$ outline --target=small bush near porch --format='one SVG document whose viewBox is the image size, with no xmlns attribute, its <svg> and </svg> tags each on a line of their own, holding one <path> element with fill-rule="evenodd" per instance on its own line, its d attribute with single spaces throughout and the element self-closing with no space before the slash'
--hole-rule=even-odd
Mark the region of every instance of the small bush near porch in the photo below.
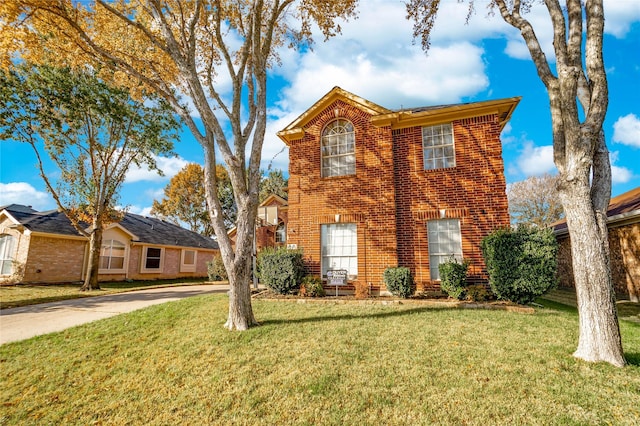
<svg viewBox="0 0 640 426">
<path fill-rule="evenodd" d="M 241 333 L 224 330 L 228 301 L 224 294 L 191 298 L 157 306 L 26 341 L 0 346 L 2 407 L 0 421 L 4 425 L 27 424 L 358 424 L 410 425 L 429 424 L 476 425 L 499 424 L 638 424 L 640 420 L 640 325 L 621 320 L 624 347 L 632 365 L 621 369 L 604 364 L 586 364 L 571 357 L 577 337 L 577 316 L 574 309 L 540 309 L 534 314 L 479 310 L 426 309 L 415 305 L 341 305 L 254 301 L 255 315 L 263 325 Z"/>
</svg>

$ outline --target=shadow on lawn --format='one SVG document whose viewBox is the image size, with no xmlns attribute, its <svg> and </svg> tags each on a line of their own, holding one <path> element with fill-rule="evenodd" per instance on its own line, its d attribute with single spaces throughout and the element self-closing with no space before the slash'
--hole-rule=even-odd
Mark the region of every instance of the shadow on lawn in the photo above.
<svg viewBox="0 0 640 426">
<path fill-rule="evenodd" d="M 322 322 L 346 320 L 353 320 L 373 318 L 384 318 L 397 317 L 432 311 L 434 312 L 451 311 L 460 311 L 460 308 L 434 307 L 418 307 L 406 309 L 383 312 L 356 314 L 335 315 L 331 316 L 327 315 L 293 319 L 268 319 L 260 322 L 261 326 L 269 325 L 292 324 L 298 324 Z"/>
<path fill-rule="evenodd" d="M 634 366 L 640 367 L 640 353 L 625 353 L 625 357 L 628 364 Z"/>
</svg>

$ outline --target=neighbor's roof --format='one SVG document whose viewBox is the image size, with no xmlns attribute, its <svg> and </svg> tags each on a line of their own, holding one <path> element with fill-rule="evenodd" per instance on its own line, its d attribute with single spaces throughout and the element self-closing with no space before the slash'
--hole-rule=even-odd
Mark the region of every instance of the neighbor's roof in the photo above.
<svg viewBox="0 0 640 426">
<path fill-rule="evenodd" d="M 146 217 L 126 212 L 124 219 L 117 224 L 138 238 L 136 242 L 159 245 L 214 249 L 218 249 L 218 244 L 212 239 L 181 227 L 155 218 Z M 67 217 L 61 212 L 57 210 L 38 212 L 26 206 L 13 204 L 0 208 L 0 211 L 6 211 L 16 222 L 33 232 L 49 234 L 64 235 L 72 237 L 80 236 Z"/>
<path fill-rule="evenodd" d="M 640 221 L 640 186 L 627 192 L 612 198 L 607 211 L 607 221 L 609 225 L 614 225 L 618 226 L 623 225 L 629 222 L 635 222 Z M 568 233 L 566 220 L 563 220 L 553 225 L 554 232 L 558 235 L 562 235 Z"/>
</svg>

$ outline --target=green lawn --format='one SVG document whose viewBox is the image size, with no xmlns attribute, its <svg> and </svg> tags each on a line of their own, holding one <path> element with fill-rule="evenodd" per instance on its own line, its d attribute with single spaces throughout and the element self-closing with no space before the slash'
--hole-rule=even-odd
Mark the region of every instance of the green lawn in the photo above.
<svg viewBox="0 0 640 426">
<path fill-rule="evenodd" d="M 157 287 L 196 284 L 203 284 L 204 279 L 182 279 L 178 280 L 162 280 L 142 281 L 120 282 L 100 282 L 101 290 L 80 291 L 81 284 L 20 285 L 4 286 L 0 286 L 0 309 L 4 309 L 9 308 L 76 298 L 96 296 Z"/>
<path fill-rule="evenodd" d="M 228 304 L 226 295 L 210 295 L 163 304 L 57 333 L 0 346 L 1 425 L 22 424 L 266 424 L 404 425 L 425 424 L 485 425 L 490 424 L 607 424 L 640 424 L 640 325 L 621 320 L 625 350 L 631 365 L 623 369 L 577 361 L 571 355 L 577 340 L 577 317 L 574 310 L 539 309 L 535 314 L 483 310 L 427 309 L 414 305 L 341 305 L 254 301 L 254 311 L 263 325 L 245 332 L 228 332 L 223 328 Z"/>
</svg>

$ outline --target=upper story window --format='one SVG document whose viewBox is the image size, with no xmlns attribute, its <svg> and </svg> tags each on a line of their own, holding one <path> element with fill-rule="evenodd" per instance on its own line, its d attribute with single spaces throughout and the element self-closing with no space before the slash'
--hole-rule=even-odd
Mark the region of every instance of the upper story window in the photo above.
<svg viewBox="0 0 640 426">
<path fill-rule="evenodd" d="M 5 234 L 0 236 L 0 275 L 11 275 L 13 267 L 14 254 L 15 250 L 15 239 L 12 235 Z"/>
<path fill-rule="evenodd" d="M 355 140 L 354 127 L 349 121 L 342 119 L 338 119 L 328 124 L 323 131 L 322 136 L 321 148 L 322 164 L 322 176 L 327 177 L 349 175 L 355 174 Z"/>
<path fill-rule="evenodd" d="M 455 167 L 455 154 L 453 132 L 451 123 L 432 126 L 422 128 L 422 138 L 424 158 L 424 169 L 427 170 Z"/>
</svg>

